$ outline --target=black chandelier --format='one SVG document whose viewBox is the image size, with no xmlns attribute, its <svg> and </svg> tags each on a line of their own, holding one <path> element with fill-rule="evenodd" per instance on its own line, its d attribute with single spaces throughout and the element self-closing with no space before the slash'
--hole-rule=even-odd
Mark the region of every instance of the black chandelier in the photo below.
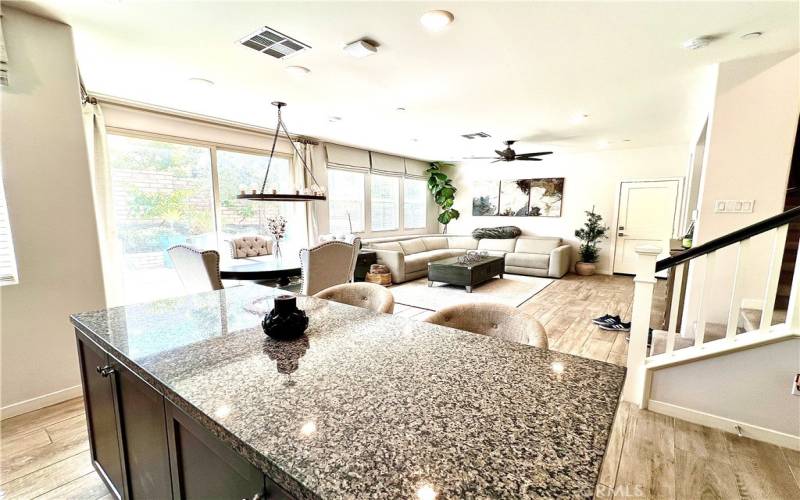
<svg viewBox="0 0 800 500">
<path fill-rule="evenodd" d="M 282 119 L 281 112 L 281 108 L 287 105 L 283 102 L 276 101 L 271 104 L 277 107 L 277 112 L 278 120 L 266 170 L 260 192 L 253 190 L 249 193 L 241 191 L 237 198 L 258 201 L 303 201 L 327 200 L 323 190 L 319 185 L 311 169 L 306 162 L 305 158 L 305 154 L 301 154 L 291 137 Z M 305 171 L 308 172 L 311 178 L 314 183 L 311 188 L 307 188 L 302 191 L 296 189 L 295 193 L 279 193 L 274 189 L 269 192 L 265 192 L 267 185 L 267 181 L 278 138 L 282 129 L 301 162 Z"/>
</svg>

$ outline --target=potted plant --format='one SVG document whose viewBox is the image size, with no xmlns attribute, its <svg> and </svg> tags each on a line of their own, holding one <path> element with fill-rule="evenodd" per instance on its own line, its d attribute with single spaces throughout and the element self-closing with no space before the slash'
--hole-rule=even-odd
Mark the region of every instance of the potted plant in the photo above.
<svg viewBox="0 0 800 500">
<path fill-rule="evenodd" d="M 602 224 L 602 216 L 594 212 L 594 206 L 591 211 L 586 211 L 587 219 L 583 227 L 575 231 L 575 236 L 581 241 L 581 245 L 579 249 L 580 260 L 576 263 L 575 268 L 576 273 L 580 275 L 587 276 L 593 275 L 596 271 L 596 265 L 599 255 L 598 241 L 607 238 L 606 232 L 610 229 Z"/>
<path fill-rule="evenodd" d="M 454 196 L 457 189 L 452 185 L 452 181 L 445 173 L 441 171 L 441 167 L 451 165 L 444 163 L 434 161 L 426 171 L 429 175 L 427 186 L 429 190 L 432 194 L 435 202 L 442 210 L 437 219 L 444 227 L 443 233 L 447 233 L 447 226 L 451 221 L 459 218 L 460 213 L 453 208 L 454 200 Z"/>
</svg>

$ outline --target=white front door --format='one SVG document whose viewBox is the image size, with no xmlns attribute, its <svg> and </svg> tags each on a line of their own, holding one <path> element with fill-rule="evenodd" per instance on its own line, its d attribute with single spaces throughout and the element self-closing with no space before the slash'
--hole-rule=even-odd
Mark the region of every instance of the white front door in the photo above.
<svg viewBox="0 0 800 500">
<path fill-rule="evenodd" d="M 678 205 L 680 194 L 680 180 L 675 180 L 623 182 L 620 188 L 619 210 L 617 222 L 614 267 L 614 273 L 635 274 L 637 258 L 636 247 L 647 245 L 659 246 L 663 251 L 659 259 L 669 256 L 669 244 L 677 224 Z"/>
</svg>

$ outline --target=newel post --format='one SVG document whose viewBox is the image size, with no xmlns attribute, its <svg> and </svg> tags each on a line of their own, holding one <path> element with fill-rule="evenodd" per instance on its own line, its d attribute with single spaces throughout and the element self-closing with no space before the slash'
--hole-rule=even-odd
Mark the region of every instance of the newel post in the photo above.
<svg viewBox="0 0 800 500">
<path fill-rule="evenodd" d="M 645 359 L 647 355 L 647 340 L 650 322 L 653 292 L 656 283 L 655 272 L 657 257 L 662 252 L 661 248 L 653 246 L 643 246 L 635 248 L 638 255 L 637 266 L 637 271 L 634 281 L 634 292 L 632 310 L 630 339 L 628 347 L 627 368 L 627 375 L 623 395 L 623 400 L 636 404 L 641 408 L 645 408 L 646 400 Z"/>
</svg>

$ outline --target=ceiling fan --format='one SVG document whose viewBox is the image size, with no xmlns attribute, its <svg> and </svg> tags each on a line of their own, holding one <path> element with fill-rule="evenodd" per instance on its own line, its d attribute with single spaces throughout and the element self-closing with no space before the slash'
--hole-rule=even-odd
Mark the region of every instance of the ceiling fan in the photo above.
<svg viewBox="0 0 800 500">
<path fill-rule="evenodd" d="M 512 140 L 508 140 L 503 142 L 507 146 L 505 150 L 495 150 L 498 156 L 496 157 L 471 157 L 466 159 L 490 159 L 495 160 L 490 163 L 502 161 L 508 162 L 517 160 L 522 161 L 541 161 L 542 159 L 537 157 L 552 154 L 552 152 L 538 152 L 517 154 L 511 147 L 516 141 Z"/>
</svg>

